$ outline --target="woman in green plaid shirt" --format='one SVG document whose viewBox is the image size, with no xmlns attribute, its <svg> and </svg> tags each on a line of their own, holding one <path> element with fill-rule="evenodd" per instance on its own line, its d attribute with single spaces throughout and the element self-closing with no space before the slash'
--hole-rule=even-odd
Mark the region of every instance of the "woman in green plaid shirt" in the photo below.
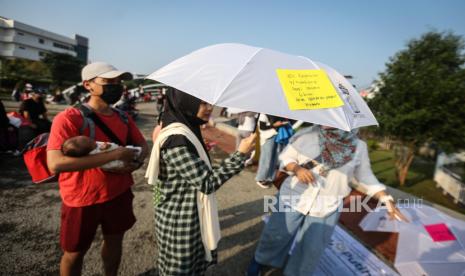
<svg viewBox="0 0 465 276">
<path fill-rule="evenodd" d="M 254 147 L 255 134 L 243 140 L 236 151 L 223 161 L 220 166 L 214 166 L 211 170 L 206 162 L 202 160 L 193 144 L 184 135 L 172 135 L 161 145 L 158 182 L 154 190 L 156 233 L 158 249 L 158 270 L 160 275 L 204 275 L 206 270 L 209 265 L 216 263 L 216 251 L 211 251 L 212 261 L 207 261 L 201 234 L 196 196 L 198 191 L 207 194 L 213 193 L 218 189 L 229 179 L 240 172 L 243 168 L 247 155 Z M 173 123 L 181 123 L 187 126 L 195 135 L 201 143 L 205 151 L 207 151 L 201 135 L 200 126 L 208 121 L 212 110 L 212 106 L 192 96 L 174 89 L 167 93 L 167 99 L 164 113 L 161 120 L 163 129 Z"/>
</svg>

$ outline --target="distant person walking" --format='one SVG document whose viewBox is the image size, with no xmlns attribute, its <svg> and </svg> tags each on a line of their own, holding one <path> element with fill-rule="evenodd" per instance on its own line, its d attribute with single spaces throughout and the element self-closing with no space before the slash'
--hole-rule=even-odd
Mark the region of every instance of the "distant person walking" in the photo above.
<svg viewBox="0 0 465 276">
<path fill-rule="evenodd" d="M 277 134 L 277 129 L 280 127 L 290 123 L 287 119 L 275 116 L 260 114 L 259 120 L 260 142 L 261 147 L 260 150 L 260 156 L 256 179 L 256 183 L 262 188 L 270 188 L 274 179 L 278 163 L 278 156 L 281 151 L 283 146 L 275 141 L 275 138 Z"/>
<path fill-rule="evenodd" d="M 0 152 L 10 152 L 18 155 L 17 146 L 17 128 L 12 125 L 8 116 L 7 116 L 5 108 L 2 101 L 0 99 Z"/>
<path fill-rule="evenodd" d="M 24 101 L 30 98 L 30 94 L 33 90 L 33 86 L 31 84 L 27 83 L 26 82 L 25 87 L 23 91 L 20 95 L 20 100 L 23 101 Z"/>
<path fill-rule="evenodd" d="M 236 138 L 236 150 L 240 144 L 241 140 L 249 136 L 253 133 L 255 132 L 258 114 L 254 112 L 243 112 L 239 114 L 238 119 L 238 128 L 237 126 L 238 132 Z M 245 165 L 247 166 L 253 163 L 253 159 L 255 154 L 255 149 L 251 154 L 248 160 L 247 159 Z"/>
<path fill-rule="evenodd" d="M 255 130 L 256 120 L 256 116 L 257 118 L 258 114 L 254 112 L 243 112 L 238 114 L 238 133 L 236 137 L 236 148 L 237 148 L 242 140 L 243 139 L 251 135 Z"/>
<path fill-rule="evenodd" d="M 19 102 L 21 99 L 20 82 L 18 82 L 15 86 L 12 92 L 11 96 L 13 101 Z"/>
<path fill-rule="evenodd" d="M 44 103 L 44 99 L 43 97 L 44 93 L 39 91 L 31 91 L 29 94 L 29 98 L 23 101 L 20 106 L 20 114 L 27 120 L 32 123 L 32 128 L 34 128 L 36 135 L 50 131 L 51 123 L 48 119 L 47 113 L 47 109 Z"/>
</svg>

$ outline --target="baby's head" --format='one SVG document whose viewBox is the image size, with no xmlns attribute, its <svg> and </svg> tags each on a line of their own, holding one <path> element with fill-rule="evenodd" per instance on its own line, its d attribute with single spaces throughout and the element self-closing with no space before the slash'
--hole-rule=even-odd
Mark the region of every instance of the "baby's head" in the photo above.
<svg viewBox="0 0 465 276">
<path fill-rule="evenodd" d="M 92 139 L 86 136 L 76 136 L 71 138 L 70 138 L 65 141 L 62 146 L 62 151 L 64 155 L 74 157 L 80 157 L 84 156 L 88 154 L 97 147 L 97 146 L 96 142 Z"/>
</svg>

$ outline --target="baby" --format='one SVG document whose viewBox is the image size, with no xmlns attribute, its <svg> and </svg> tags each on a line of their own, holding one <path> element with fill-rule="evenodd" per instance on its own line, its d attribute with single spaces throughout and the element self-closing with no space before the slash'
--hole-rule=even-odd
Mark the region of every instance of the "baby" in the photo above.
<svg viewBox="0 0 465 276">
<path fill-rule="evenodd" d="M 94 154 L 113 150 L 119 147 L 116 143 L 104 142 L 95 141 L 89 137 L 85 136 L 76 136 L 66 140 L 62 146 L 62 153 L 67 156 L 74 157 L 81 157 L 90 154 Z M 115 160 L 105 164 L 100 167 L 106 169 L 117 169 L 125 167 L 123 161 L 119 160 Z M 135 159 L 137 159 L 141 152 L 141 147 L 126 146 L 126 148 L 132 149 L 136 152 Z"/>
</svg>

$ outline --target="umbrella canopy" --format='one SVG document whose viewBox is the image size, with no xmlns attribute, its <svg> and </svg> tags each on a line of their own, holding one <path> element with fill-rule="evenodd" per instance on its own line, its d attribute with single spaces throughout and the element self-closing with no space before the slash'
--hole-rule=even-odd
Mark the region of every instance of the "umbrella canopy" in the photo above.
<svg viewBox="0 0 465 276">
<path fill-rule="evenodd" d="M 316 62 L 304 57 L 291 55 L 268 49 L 230 43 L 213 45 L 193 52 L 172 62 L 151 74 L 147 78 L 152 79 L 190 94 L 214 105 L 262 113 L 334 127 L 345 130 L 371 125 L 377 125 L 377 121 L 365 102 L 347 79 L 332 68 L 322 63 Z M 302 107 L 302 104 L 307 104 L 308 108 Z M 325 79 L 330 80 L 326 85 Z M 319 94 L 322 90 L 324 94 Z M 320 72 L 324 74 L 315 74 Z"/>
<path fill-rule="evenodd" d="M 465 222 L 451 217 L 429 206 L 423 206 L 412 208 L 402 208 L 402 213 L 409 219 L 410 223 L 396 221 L 387 219 L 388 216 L 385 209 L 369 213 L 365 217 L 360 223 L 360 227 L 366 231 L 395 232 L 399 232 L 399 237 L 396 251 L 395 266 L 401 275 L 465 275 Z"/>
</svg>

